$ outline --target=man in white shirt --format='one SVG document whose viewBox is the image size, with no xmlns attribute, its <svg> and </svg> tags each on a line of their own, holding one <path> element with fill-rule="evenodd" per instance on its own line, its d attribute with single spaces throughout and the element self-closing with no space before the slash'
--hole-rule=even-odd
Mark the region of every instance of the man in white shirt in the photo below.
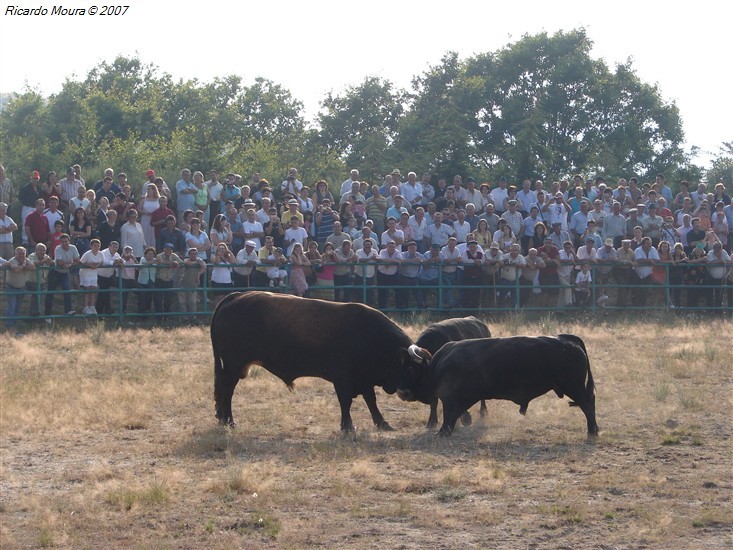
<svg viewBox="0 0 733 550">
<path fill-rule="evenodd" d="M 354 285 L 361 288 L 355 288 L 355 301 L 364 303 L 370 306 L 374 307 L 374 293 L 376 266 L 374 262 L 378 262 L 379 254 L 375 242 L 373 238 L 368 237 L 363 240 L 363 246 L 356 251 L 357 262 L 364 265 L 360 267 L 358 266 L 354 268 L 354 274 L 355 276 Z M 366 288 L 364 297 L 363 288 Z"/>
<path fill-rule="evenodd" d="M 521 213 L 517 210 L 518 204 L 516 200 L 512 199 L 506 202 L 508 208 L 501 216 L 501 218 L 506 220 L 512 231 L 515 237 L 519 238 L 522 232 L 523 218 Z"/>
<path fill-rule="evenodd" d="M 449 238 L 456 234 L 451 225 L 442 223 L 443 218 L 442 213 L 436 212 L 434 216 L 434 223 L 427 227 L 427 235 L 431 243 L 439 244 L 442 247 L 448 243 Z"/>
<path fill-rule="evenodd" d="M 528 216 L 532 205 L 536 203 L 537 200 L 535 192 L 531 190 L 531 180 L 525 179 L 522 185 L 522 189 L 517 192 L 517 199 L 520 203 L 519 210 L 524 217 Z"/>
<path fill-rule="evenodd" d="M 255 243 L 255 253 L 261 248 L 261 240 L 264 236 L 264 231 L 263 224 L 256 219 L 256 213 L 253 207 L 250 207 L 246 212 L 246 220 L 242 223 L 245 240 L 250 240 Z"/>
<path fill-rule="evenodd" d="M 552 226 L 555 222 L 560 222 L 563 230 L 568 230 L 568 214 L 571 210 L 570 206 L 564 198 L 562 192 L 559 191 L 554 194 L 554 200 L 550 203 L 548 203 L 544 206 L 543 211 L 549 213 L 549 222 Z"/>
<path fill-rule="evenodd" d="M 429 241 L 427 237 L 427 232 L 428 224 L 425 216 L 425 212 L 422 206 L 415 207 L 415 214 L 409 218 L 408 223 L 412 230 L 412 238 L 416 241 L 418 252 L 423 253 L 426 251 L 429 246 Z"/>
<path fill-rule="evenodd" d="M 402 253 L 397 249 L 395 241 L 389 241 L 384 249 L 380 251 L 379 256 L 380 263 L 377 268 L 378 290 L 378 301 L 380 309 L 386 309 L 389 300 L 390 292 L 394 292 L 399 284 L 398 269 L 399 265 L 402 260 Z"/>
<path fill-rule="evenodd" d="M 641 242 L 641 246 L 637 247 L 634 252 L 635 264 L 631 271 L 630 284 L 635 285 L 632 289 L 632 306 L 637 307 L 645 307 L 648 293 L 648 286 L 651 282 L 651 275 L 653 270 L 653 266 L 659 262 L 660 258 L 656 249 L 652 245 L 652 241 L 650 237 L 644 237 Z"/>
<path fill-rule="evenodd" d="M 352 188 L 352 184 L 359 181 L 359 171 L 353 168 L 350 172 L 350 178 L 341 183 L 340 194 L 343 195 L 347 194 Z"/>
<path fill-rule="evenodd" d="M 462 262 L 462 255 L 460 250 L 457 245 L 458 243 L 456 237 L 450 237 L 446 245 L 442 248 L 440 253 L 443 264 L 442 272 L 443 290 L 443 307 L 447 308 L 459 306 L 460 302 L 458 297 L 454 295 L 453 289 L 461 283 L 458 279 L 459 275 L 458 264 Z"/>
<path fill-rule="evenodd" d="M 298 196 L 299 193 L 303 186 L 303 183 L 297 178 L 298 172 L 296 168 L 291 168 L 288 175 L 285 180 L 281 184 L 281 189 L 283 194 L 288 193 L 294 196 Z"/>
<path fill-rule="evenodd" d="M 247 240 L 243 249 L 238 252 L 236 256 L 236 265 L 233 269 L 233 276 L 235 288 L 246 288 L 256 286 L 258 282 L 254 280 L 255 278 L 253 272 L 254 268 L 262 262 L 256 248 L 256 242 L 253 240 Z"/>
<path fill-rule="evenodd" d="M 400 192 L 405 201 L 405 205 L 409 211 L 412 211 L 414 207 L 420 204 L 423 196 L 423 192 L 421 184 L 417 181 L 415 172 L 409 172 L 407 181 L 401 185 Z"/>
<path fill-rule="evenodd" d="M 454 232 L 458 243 L 466 243 L 468 234 L 472 231 L 469 223 L 465 219 L 466 215 L 465 210 L 459 209 L 457 212 L 458 219 L 454 222 L 453 227 Z"/>
<path fill-rule="evenodd" d="M 17 230 L 18 226 L 10 217 L 6 215 L 8 207 L 6 203 L 0 201 L 0 257 L 6 260 L 8 260 L 14 257 L 13 240 L 13 232 Z"/>
<path fill-rule="evenodd" d="M 501 177 L 498 183 L 498 187 L 491 190 L 489 194 L 494 202 L 495 208 L 496 213 L 500 216 L 505 212 L 504 202 L 508 197 L 507 182 L 505 177 Z"/>
<path fill-rule="evenodd" d="M 292 217 L 290 220 L 290 227 L 285 232 L 284 242 L 287 246 L 286 256 L 290 257 L 294 243 L 300 243 L 304 250 L 307 249 L 307 238 L 308 236 L 305 228 L 299 225 L 299 221 L 297 217 Z M 245 234 L 246 236 L 246 229 Z"/>
</svg>

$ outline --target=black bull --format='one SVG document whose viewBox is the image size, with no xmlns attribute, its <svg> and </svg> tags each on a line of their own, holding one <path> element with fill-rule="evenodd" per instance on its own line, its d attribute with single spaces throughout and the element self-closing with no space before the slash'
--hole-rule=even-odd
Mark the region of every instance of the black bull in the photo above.
<svg viewBox="0 0 733 550">
<path fill-rule="evenodd" d="M 580 407 L 586 417 L 588 436 L 596 436 L 599 429 L 596 422 L 594 385 L 586 349 L 581 339 L 572 335 L 562 335 L 555 337 L 517 337 L 493 339 L 478 339 L 447 343 L 432 358 L 417 347 L 410 348 L 411 353 L 423 356 L 423 365 L 407 365 L 405 378 L 400 381 L 398 394 L 402 399 L 427 403 L 439 397 L 443 405 L 443 423 L 439 434 L 450 435 L 462 413 L 482 399 L 503 399 L 512 401 L 520 406 L 520 413 L 525 414 L 530 401 L 552 390 L 561 398 L 567 395 L 572 401 L 569 405 Z"/>
<path fill-rule="evenodd" d="M 489 338 L 491 335 L 486 325 L 475 317 L 471 316 L 463 318 L 448 319 L 431 325 L 422 332 L 414 344 L 424 349 L 434 356 L 444 344 L 453 341 L 478 338 Z M 436 426 L 438 421 L 437 416 L 437 407 L 438 399 L 434 398 L 430 404 L 430 414 L 427 424 L 428 428 Z M 471 415 L 467 410 L 462 417 L 462 424 L 471 425 Z M 487 412 L 485 401 L 481 400 L 480 414 L 483 418 Z"/>
<path fill-rule="evenodd" d="M 215 392 L 216 416 L 221 423 L 233 425 L 232 396 L 238 381 L 247 376 L 250 366 L 256 363 L 281 379 L 291 388 L 295 379 L 302 377 L 318 377 L 333 383 L 341 408 L 341 429 L 348 432 L 354 429 L 350 413 L 352 400 L 359 395 L 363 396 L 377 429 L 392 430 L 377 407 L 374 386 L 380 386 L 390 395 L 396 391 L 402 365 L 410 360 L 407 351 L 412 342 L 400 328 L 382 313 L 365 305 L 350 303 L 337 303 L 255 291 L 229 294 L 218 305 L 211 320 L 211 337 L 215 362 Z"/>
</svg>

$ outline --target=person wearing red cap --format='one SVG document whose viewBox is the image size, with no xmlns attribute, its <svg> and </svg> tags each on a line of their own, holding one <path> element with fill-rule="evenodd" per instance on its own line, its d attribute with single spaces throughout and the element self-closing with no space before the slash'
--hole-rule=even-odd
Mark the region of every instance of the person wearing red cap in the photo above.
<svg viewBox="0 0 733 550">
<path fill-rule="evenodd" d="M 41 189 L 39 184 L 40 180 L 40 173 L 34 170 L 31 174 L 30 182 L 22 188 L 19 193 L 19 199 L 22 204 L 22 240 L 24 245 L 28 246 L 28 237 L 25 230 L 25 220 L 28 215 L 35 210 L 37 200 L 42 197 Z"/>
</svg>

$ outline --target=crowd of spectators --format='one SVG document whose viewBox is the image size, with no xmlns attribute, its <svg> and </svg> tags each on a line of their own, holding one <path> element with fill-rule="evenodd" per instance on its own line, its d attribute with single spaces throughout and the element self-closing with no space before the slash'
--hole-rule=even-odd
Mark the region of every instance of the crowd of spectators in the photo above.
<svg viewBox="0 0 733 550">
<path fill-rule="evenodd" d="M 18 316 L 27 290 L 44 290 L 45 315 L 52 314 L 55 290 L 80 289 L 84 305 L 73 307 L 71 294 L 63 293 L 64 313 L 112 314 L 111 289 L 123 286 L 125 298 L 117 307 L 127 309 L 127 293 L 136 290 L 137 313 L 195 312 L 204 276 L 216 302 L 232 288 L 278 288 L 298 294 L 342 301 L 362 301 L 381 308 L 475 308 L 538 305 L 545 307 L 607 306 L 733 307 L 733 278 L 730 255 L 733 238 L 733 210 L 725 185 L 681 182 L 675 194 L 660 173 L 653 182 L 640 184 L 635 177 L 608 185 L 603 178 L 553 181 L 550 185 L 528 179 L 514 186 L 503 177 L 494 185 L 455 175 L 450 183 L 444 178 L 391 171 L 378 186 L 361 181 L 357 169 L 332 192 L 324 179 L 305 186 L 294 167 L 276 186 L 256 174 L 246 183 L 239 174 L 230 173 L 220 182 L 218 172 L 181 171 L 180 180 L 170 186 L 151 169 L 140 186 L 129 183 L 126 174 L 107 169 L 96 184 L 86 183 L 77 164 L 61 180 L 51 171 L 43 183 L 37 170 L 16 194 L 22 207 L 19 225 L 8 216 L 8 207 L 15 199 L 15 189 L 0 167 L 0 241 L 9 323 Z M 31 301 L 30 315 L 39 314 L 38 299 Z M 19 235 L 23 245 L 14 248 L 13 234 Z"/>
</svg>

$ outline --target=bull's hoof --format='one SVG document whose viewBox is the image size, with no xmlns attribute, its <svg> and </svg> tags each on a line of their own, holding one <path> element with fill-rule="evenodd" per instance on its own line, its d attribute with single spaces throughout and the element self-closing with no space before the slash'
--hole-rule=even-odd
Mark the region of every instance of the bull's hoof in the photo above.
<svg viewBox="0 0 733 550">
<path fill-rule="evenodd" d="M 226 419 L 222 418 L 218 418 L 218 425 L 223 426 L 231 428 L 235 428 L 236 426 L 235 421 L 234 423 L 233 417 L 230 417 Z"/>
<path fill-rule="evenodd" d="M 380 431 L 384 431 L 388 432 L 395 431 L 395 429 L 390 426 L 386 421 L 381 422 L 383 423 L 377 424 L 377 429 Z"/>
<path fill-rule="evenodd" d="M 469 412 L 465 412 L 461 417 L 461 422 L 463 426 L 470 426 L 472 423 L 472 418 L 470 413 Z"/>
<path fill-rule="evenodd" d="M 437 433 L 436 435 L 441 438 L 448 437 L 452 435 L 452 430 L 442 427 Z"/>
<path fill-rule="evenodd" d="M 352 435 L 356 433 L 355 427 L 353 425 L 343 426 L 341 428 L 341 434 L 344 435 Z"/>
<path fill-rule="evenodd" d="M 480 417 L 483 418 L 487 416 L 488 415 L 488 411 L 486 407 L 481 407 L 480 412 Z"/>
<path fill-rule="evenodd" d="M 435 428 L 437 425 L 437 419 L 433 420 L 434 419 L 429 419 L 426 425 L 426 428 Z"/>
</svg>

